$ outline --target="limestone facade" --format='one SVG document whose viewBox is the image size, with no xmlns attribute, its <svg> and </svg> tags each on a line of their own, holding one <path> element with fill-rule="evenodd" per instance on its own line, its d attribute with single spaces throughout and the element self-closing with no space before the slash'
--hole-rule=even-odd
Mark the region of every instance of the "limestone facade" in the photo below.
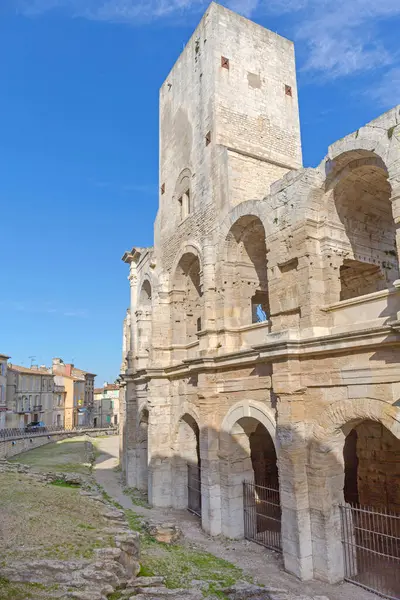
<svg viewBox="0 0 400 600">
<path fill-rule="evenodd" d="M 249 479 L 279 487 L 282 514 L 281 531 L 285 568 L 304 580 L 316 577 L 333 583 L 344 578 L 339 507 L 344 501 L 400 509 L 400 369 L 399 365 L 400 319 L 399 247 L 400 243 L 400 106 L 395 108 L 330 146 L 318 168 L 302 168 L 302 162 L 293 43 L 213 3 L 160 90 L 160 201 L 152 248 L 134 248 L 123 257 L 129 265 L 130 311 L 125 323 L 121 397 L 122 464 L 128 485 L 148 490 L 149 500 L 155 506 L 187 507 L 188 463 L 198 467 L 201 475 L 201 515 L 203 528 L 212 535 L 243 536 L 243 481 Z"/>
</svg>

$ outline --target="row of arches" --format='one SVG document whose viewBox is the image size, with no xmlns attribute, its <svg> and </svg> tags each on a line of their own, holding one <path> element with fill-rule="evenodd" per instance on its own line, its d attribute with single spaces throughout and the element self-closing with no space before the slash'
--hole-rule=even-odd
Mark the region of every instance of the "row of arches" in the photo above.
<svg viewBox="0 0 400 600">
<path fill-rule="evenodd" d="M 370 420 L 366 418 L 358 422 L 348 423 L 342 426 L 341 458 L 335 458 L 343 476 L 342 480 L 343 501 L 351 504 L 387 507 L 400 513 L 400 440 L 380 422 Z M 221 476 L 221 482 L 229 480 L 233 472 L 238 475 L 237 484 L 241 485 L 244 480 L 253 482 L 257 485 L 279 489 L 278 446 L 271 419 L 262 411 L 252 405 L 245 410 L 229 416 L 226 420 L 219 437 Z M 186 468 L 188 464 L 201 468 L 201 429 L 193 414 L 185 413 L 179 420 L 175 428 L 175 437 L 173 441 L 175 474 L 173 478 L 176 492 L 175 508 L 187 508 L 187 475 Z M 139 487 L 143 490 L 147 490 L 149 461 L 148 442 L 149 410 L 145 407 L 140 413 L 136 446 L 138 451 Z M 326 452 L 325 443 L 319 444 L 313 440 L 313 448 L 321 447 L 321 452 Z"/>
<path fill-rule="evenodd" d="M 381 422 L 366 417 L 354 419 L 342 425 L 332 436 L 331 447 L 327 437 L 321 441 L 314 437 L 302 459 L 306 464 L 296 463 L 300 440 L 293 437 L 289 446 L 282 448 L 275 431 L 273 417 L 259 403 L 241 403 L 228 413 L 218 434 L 201 425 L 195 411 L 185 412 L 173 428 L 171 466 L 171 505 L 177 509 L 189 509 L 201 517 L 204 525 L 211 515 L 201 511 L 209 509 L 212 495 L 220 500 L 220 529 L 216 532 L 232 538 L 245 537 L 284 553 L 285 560 L 290 556 L 285 554 L 293 545 L 293 537 L 306 535 L 307 516 L 302 507 L 296 521 L 293 517 L 293 508 L 299 501 L 304 508 L 304 483 L 310 496 L 309 509 L 312 516 L 310 528 L 314 557 L 314 568 L 319 575 L 332 581 L 340 579 L 340 566 L 343 562 L 339 505 L 371 509 L 400 515 L 400 439 Z M 147 491 L 160 464 L 165 467 L 165 458 L 151 455 L 148 442 L 149 411 L 145 407 L 140 413 L 137 446 L 139 485 L 143 491 Z M 306 475 L 298 490 L 289 468 L 290 464 Z M 211 450 L 210 435 L 218 438 L 218 450 L 216 454 Z M 331 552 L 329 545 L 338 553 L 330 568 Z M 400 582 L 392 577 L 387 585 L 397 587 Z M 380 543 L 376 534 L 371 533 L 373 544 Z M 327 573 L 331 567 L 335 570 L 334 575 Z M 400 537 L 400 530 L 391 534 Z M 384 564 L 384 559 L 380 559 L 379 568 Z M 372 543 L 363 537 L 362 543 Z M 361 552 L 359 564 L 363 564 Z"/>
<path fill-rule="evenodd" d="M 321 284 L 325 285 L 325 304 L 333 304 L 390 288 L 399 277 L 399 268 L 395 225 L 392 212 L 391 191 L 387 170 L 382 160 L 371 152 L 364 151 L 360 158 L 360 152 L 348 153 L 338 160 L 326 181 L 323 198 L 319 206 L 319 224 L 325 227 L 324 244 L 316 253 L 322 253 L 325 267 L 333 272 L 321 278 Z M 275 288 L 280 285 L 278 297 L 274 297 L 274 312 L 300 306 L 300 298 L 287 299 L 301 283 L 295 272 L 299 267 L 297 257 L 288 265 L 270 265 L 265 225 L 269 216 L 259 213 L 260 207 L 247 207 L 256 214 L 238 215 L 225 236 L 220 251 L 220 264 L 215 272 L 216 306 L 216 318 L 222 319 L 224 327 L 234 329 L 262 322 L 273 322 L 271 315 L 271 279 Z M 205 322 L 205 310 L 203 262 L 200 251 L 193 247 L 183 253 L 173 270 L 170 281 L 172 344 L 184 346 L 196 342 Z M 140 313 L 151 310 L 152 302 L 151 282 L 145 279 L 140 290 L 138 308 Z M 151 316 L 148 315 L 141 329 L 143 347 L 149 349 L 148 341 L 151 336 Z"/>
</svg>

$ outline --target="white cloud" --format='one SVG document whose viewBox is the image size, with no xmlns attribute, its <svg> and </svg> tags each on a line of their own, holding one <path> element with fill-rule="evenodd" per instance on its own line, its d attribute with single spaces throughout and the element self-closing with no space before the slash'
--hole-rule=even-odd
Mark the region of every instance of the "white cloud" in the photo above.
<svg viewBox="0 0 400 600">
<path fill-rule="evenodd" d="M 387 20 L 400 16 L 400 2 L 396 0 L 338 0 L 334 3 L 329 3 L 323 0 L 309 0 L 306 13 L 295 28 L 295 38 L 305 44 L 307 51 L 307 58 L 303 67 L 307 70 L 327 73 L 332 77 L 347 75 L 353 73 L 366 71 L 391 64 L 397 58 L 385 47 L 384 38 L 380 36 L 380 27 Z"/>
<path fill-rule="evenodd" d="M 309 72 L 331 78 L 369 71 L 395 64 L 399 57 L 393 55 L 382 32 L 389 21 L 400 17 L 400 0 L 225 0 L 223 4 L 247 16 L 271 14 L 285 16 L 301 54 L 305 57 L 301 68 Z M 185 14 L 200 14 L 209 5 L 209 0 L 13 0 L 18 11 L 26 15 L 32 15 L 57 9 L 63 9 L 71 15 L 97 20 L 135 24 L 181 16 Z"/>
<path fill-rule="evenodd" d="M 7 301 L 1 301 L 0 306 L 4 312 L 10 311 L 15 312 L 13 311 L 31 314 L 51 314 L 68 317 L 84 318 L 88 318 L 88 314 L 86 310 L 82 309 L 63 309 L 59 307 L 55 307 L 50 303 L 39 304 L 33 301 L 23 302 L 11 300 Z"/>
<path fill-rule="evenodd" d="M 388 109 L 392 107 L 396 102 L 400 103 L 400 67 L 395 67 L 386 72 L 380 81 L 367 92 L 368 95 L 381 106 Z"/>
</svg>

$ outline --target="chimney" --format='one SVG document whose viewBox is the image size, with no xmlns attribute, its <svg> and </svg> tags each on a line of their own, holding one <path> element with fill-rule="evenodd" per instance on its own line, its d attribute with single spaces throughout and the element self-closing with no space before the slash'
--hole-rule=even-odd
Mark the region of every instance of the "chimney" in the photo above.
<svg viewBox="0 0 400 600">
<path fill-rule="evenodd" d="M 73 366 L 72 364 L 66 364 L 65 367 L 65 375 L 70 376 L 72 376 L 72 372 Z"/>
</svg>

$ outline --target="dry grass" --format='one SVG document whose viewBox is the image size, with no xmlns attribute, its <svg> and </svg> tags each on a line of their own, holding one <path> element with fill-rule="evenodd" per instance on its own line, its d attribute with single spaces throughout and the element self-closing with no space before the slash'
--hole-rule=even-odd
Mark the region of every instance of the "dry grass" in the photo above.
<svg viewBox="0 0 400 600">
<path fill-rule="evenodd" d="M 24 560 L 49 558 L 56 559 L 91 558 L 94 548 L 114 545 L 114 539 L 103 531 L 109 524 L 103 516 L 104 506 L 79 493 L 79 489 L 42 483 L 24 474 L 12 473 L 2 473 L 0 477 L 0 544 L 1 550 L 0 565 L 4 566 L 18 560 Z M 90 465 L 86 463 L 87 457 L 84 438 L 75 438 L 41 447 L 15 457 L 14 461 L 30 465 L 34 471 L 73 472 L 89 475 Z M 59 596 L 57 589 L 33 584 L 12 583 L 0 577 L 0 600 L 53 600 Z"/>
<path fill-rule="evenodd" d="M 95 547 L 109 545 L 111 540 L 105 535 L 101 535 L 101 530 L 108 525 L 101 513 L 102 506 L 79 494 L 77 489 L 44 484 L 35 481 L 22 474 L 9 473 L 0 475 L 0 503 L 2 517 L 0 521 L 0 543 L 5 561 L 12 559 L 29 559 L 29 557 L 54 558 L 66 559 L 76 557 L 89 557 Z"/>
<path fill-rule="evenodd" d="M 90 474 L 90 465 L 87 461 L 88 459 L 85 447 L 85 437 L 78 437 L 53 443 L 34 449 L 19 455 L 10 460 L 12 462 L 17 462 L 31 466 L 36 471 L 42 472 L 46 471 L 61 472 L 71 472 L 83 474 Z"/>
</svg>

